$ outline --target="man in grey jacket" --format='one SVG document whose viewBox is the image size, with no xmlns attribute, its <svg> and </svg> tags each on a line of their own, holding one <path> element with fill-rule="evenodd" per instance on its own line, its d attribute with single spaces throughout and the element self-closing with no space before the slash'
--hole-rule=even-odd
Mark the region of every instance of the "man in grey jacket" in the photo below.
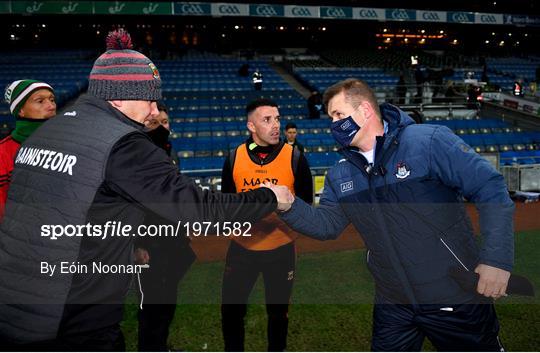
<svg viewBox="0 0 540 353">
<path fill-rule="evenodd" d="M 140 228 L 146 213 L 152 212 L 182 227 L 187 223 L 208 221 L 214 223 L 229 221 L 248 222 L 258 220 L 278 208 L 286 209 L 288 204 L 279 204 L 288 194 L 287 188 L 261 188 L 247 193 L 226 195 L 201 190 L 192 180 L 180 174 L 165 152 L 154 144 L 144 132 L 144 122 L 157 114 L 156 100 L 161 99 L 161 79 L 155 65 L 141 53 L 131 50 L 131 41 L 128 34 L 119 30 L 108 37 L 108 50 L 97 59 L 90 74 L 88 94 L 80 98 L 70 110 L 46 123 L 23 144 L 17 156 L 4 219 L 0 227 L 0 348 L 11 350 L 107 350 L 122 350 L 124 346 L 119 324 L 122 318 L 123 301 L 134 273 L 140 273 L 141 268 L 132 265 L 134 237 L 148 235 Z"/>
</svg>

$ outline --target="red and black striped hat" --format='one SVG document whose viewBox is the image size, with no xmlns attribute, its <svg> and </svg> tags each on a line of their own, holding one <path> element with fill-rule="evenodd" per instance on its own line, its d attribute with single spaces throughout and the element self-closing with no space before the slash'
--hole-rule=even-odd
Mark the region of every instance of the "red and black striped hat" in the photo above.
<svg viewBox="0 0 540 353">
<path fill-rule="evenodd" d="M 107 37 L 107 51 L 100 56 L 95 62 L 89 77 L 89 85 L 88 92 L 97 97 L 106 100 L 145 100 L 152 101 L 162 99 L 161 88 L 161 79 L 158 71 L 156 67 L 149 58 L 137 51 L 131 49 L 132 45 L 130 35 L 123 28 L 109 33 Z"/>
</svg>

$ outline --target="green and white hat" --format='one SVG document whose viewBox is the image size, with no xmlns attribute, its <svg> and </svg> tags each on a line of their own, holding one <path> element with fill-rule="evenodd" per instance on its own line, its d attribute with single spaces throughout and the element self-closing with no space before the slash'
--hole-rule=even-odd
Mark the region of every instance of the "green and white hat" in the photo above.
<svg viewBox="0 0 540 353">
<path fill-rule="evenodd" d="M 15 81 L 9 85 L 6 89 L 4 97 L 6 102 L 10 105 L 10 110 L 12 114 L 17 118 L 20 110 L 30 96 L 35 91 L 39 89 L 48 89 L 54 92 L 53 88 L 49 84 L 36 80 L 26 79 L 24 80 L 19 80 Z"/>
</svg>

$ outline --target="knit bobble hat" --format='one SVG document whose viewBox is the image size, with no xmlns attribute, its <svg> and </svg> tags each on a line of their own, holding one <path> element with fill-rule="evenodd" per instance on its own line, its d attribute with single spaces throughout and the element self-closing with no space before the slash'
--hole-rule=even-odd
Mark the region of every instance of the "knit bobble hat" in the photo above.
<svg viewBox="0 0 540 353">
<path fill-rule="evenodd" d="M 47 83 L 36 80 L 26 79 L 22 80 L 18 80 L 13 82 L 6 88 L 4 96 L 6 102 L 10 107 L 10 112 L 17 118 L 19 114 L 20 110 L 24 105 L 28 99 L 36 90 L 43 89 L 48 89 L 54 93 L 53 88 Z"/>
<path fill-rule="evenodd" d="M 88 92 L 97 97 L 106 100 L 141 100 L 152 101 L 162 99 L 161 86 L 161 79 L 158 70 L 151 60 L 141 53 L 131 49 L 132 45 L 130 35 L 123 28 L 109 33 L 107 37 L 107 51 L 96 60 L 89 77 L 89 85 Z"/>
</svg>

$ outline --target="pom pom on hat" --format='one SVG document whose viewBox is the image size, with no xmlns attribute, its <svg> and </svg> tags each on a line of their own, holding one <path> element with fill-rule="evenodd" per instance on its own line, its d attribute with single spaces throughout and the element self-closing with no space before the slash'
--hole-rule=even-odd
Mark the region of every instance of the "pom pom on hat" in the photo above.
<svg viewBox="0 0 540 353">
<path fill-rule="evenodd" d="M 118 50 L 133 49 L 133 45 L 131 39 L 131 37 L 128 32 L 122 28 L 120 29 L 109 32 L 106 38 L 106 50 Z"/>
<path fill-rule="evenodd" d="M 106 100 L 141 100 L 152 101 L 162 99 L 161 86 L 161 79 L 158 70 L 151 60 L 141 53 L 131 49 L 133 47 L 130 35 L 123 29 L 119 29 L 109 33 L 106 39 L 107 51 L 100 56 L 95 62 L 89 77 L 89 83 L 88 92 L 96 97 Z"/>
</svg>

